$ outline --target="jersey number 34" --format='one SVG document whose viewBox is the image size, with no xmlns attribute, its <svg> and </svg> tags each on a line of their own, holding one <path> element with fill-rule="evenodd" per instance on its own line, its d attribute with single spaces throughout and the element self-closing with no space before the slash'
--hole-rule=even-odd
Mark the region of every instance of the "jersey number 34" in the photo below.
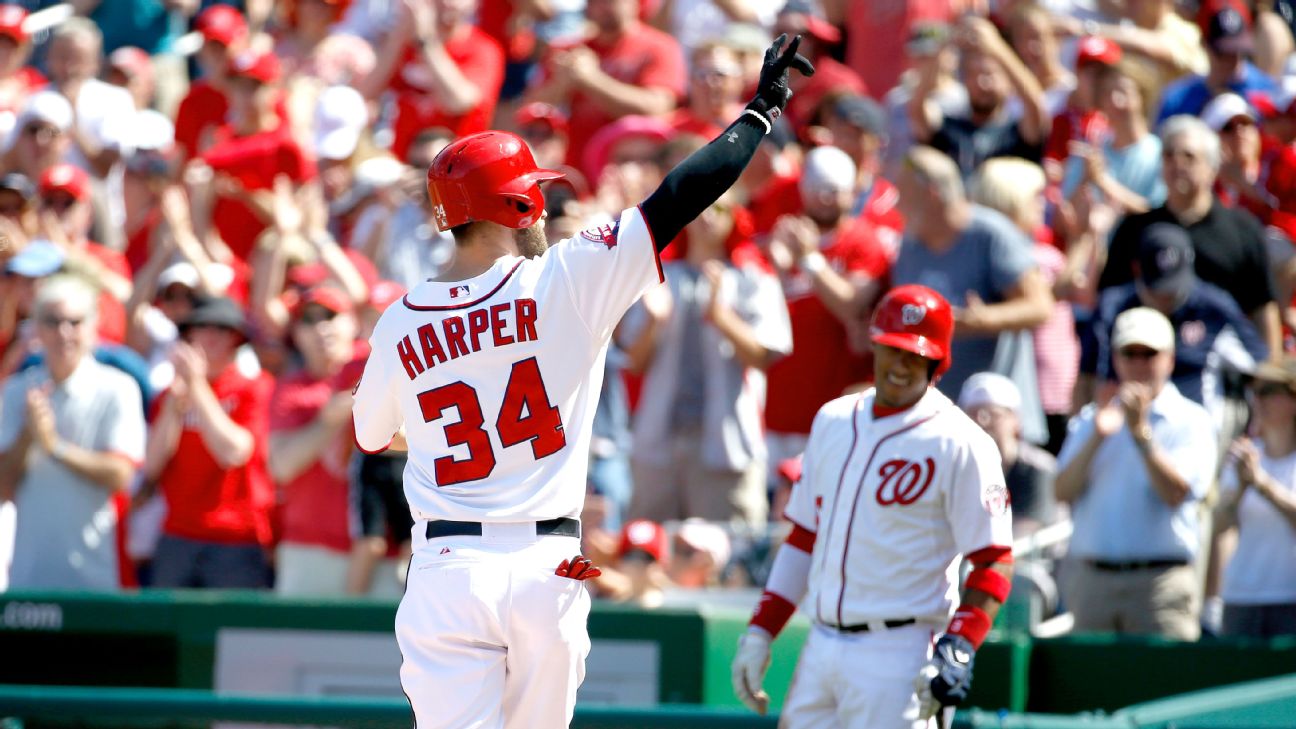
<svg viewBox="0 0 1296 729">
<path fill-rule="evenodd" d="M 429 423 L 439 420 L 447 408 L 456 407 L 460 420 L 444 425 L 447 446 L 466 445 L 470 455 L 466 460 L 444 455 L 434 460 L 435 477 L 439 487 L 487 478 L 496 466 L 496 458 L 489 433 L 484 429 L 485 419 L 477 392 L 472 386 L 460 381 L 419 393 L 418 399 L 423 417 Z M 533 357 L 514 363 L 495 424 L 495 429 L 503 446 L 508 448 L 530 440 L 533 457 L 538 460 L 561 450 L 566 444 L 564 428 L 558 408 L 551 404 L 542 379 L 537 360 Z"/>
</svg>

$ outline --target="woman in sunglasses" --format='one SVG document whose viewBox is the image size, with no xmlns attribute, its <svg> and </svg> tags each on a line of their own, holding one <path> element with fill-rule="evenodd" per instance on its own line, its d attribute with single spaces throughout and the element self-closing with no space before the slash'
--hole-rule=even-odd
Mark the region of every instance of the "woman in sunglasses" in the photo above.
<svg viewBox="0 0 1296 729">
<path fill-rule="evenodd" d="M 1222 501 L 1217 513 L 1217 530 L 1238 529 L 1237 547 L 1225 569 L 1221 591 L 1224 603 L 1222 628 L 1223 634 L 1259 637 L 1296 634 L 1296 356 L 1286 355 L 1279 361 L 1259 365 L 1252 383 L 1254 437 L 1237 439 L 1229 450 L 1231 466 L 1226 466 L 1221 476 Z"/>
</svg>

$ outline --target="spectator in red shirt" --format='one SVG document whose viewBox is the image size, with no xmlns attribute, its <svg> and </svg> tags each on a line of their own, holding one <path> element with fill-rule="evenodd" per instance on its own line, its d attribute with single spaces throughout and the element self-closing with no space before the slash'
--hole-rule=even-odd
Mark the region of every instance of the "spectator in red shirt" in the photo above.
<svg viewBox="0 0 1296 729">
<path fill-rule="evenodd" d="M 216 143 L 202 155 L 202 162 L 214 172 L 211 180 L 216 196 L 210 220 L 233 258 L 247 261 L 257 239 L 267 229 L 272 213 L 272 188 L 276 177 L 285 176 L 299 189 L 317 177 L 315 165 L 293 137 L 289 126 L 277 111 L 280 71 L 278 60 L 272 54 L 249 51 L 236 57 L 229 70 L 228 88 L 230 107 L 230 123 L 218 131 Z"/>
<path fill-rule="evenodd" d="M 354 448 L 351 424 L 352 392 L 368 355 L 367 346 L 356 341 L 358 326 L 350 298 L 330 285 L 307 290 L 294 312 L 291 334 L 294 349 L 300 356 L 301 368 L 282 377 L 271 402 L 271 472 L 281 491 L 282 539 L 278 549 L 276 591 L 283 594 L 343 594 L 352 544 L 349 517 L 349 464 Z M 376 581 L 373 590 L 394 595 L 397 589 L 392 569 L 377 571 L 388 578 Z"/>
<path fill-rule="evenodd" d="M 790 80 L 793 95 L 785 114 L 794 129 L 803 139 L 806 126 L 817 122 L 816 113 L 824 99 L 831 94 L 851 93 L 862 95 L 869 93 L 870 89 L 856 71 L 834 59 L 828 51 L 842 39 L 840 29 L 825 20 L 810 0 L 790 0 L 779 12 L 773 30 L 774 35 L 785 34 L 790 38 L 800 35 L 802 40 L 799 52 L 813 61 L 816 70 L 812 77 L 799 76 Z"/>
<path fill-rule="evenodd" d="M 123 254 L 92 241 L 88 237 L 93 216 L 89 175 L 84 170 L 69 164 L 59 164 L 47 169 L 38 181 L 39 207 L 46 236 L 65 248 L 69 267 L 82 273 L 99 288 L 98 319 L 99 337 L 102 342 L 124 343 L 126 326 L 124 303 L 129 298 L 133 289 L 130 270 Z"/>
<path fill-rule="evenodd" d="M 1266 138 L 1262 154 L 1261 171 L 1256 183 L 1259 188 L 1254 206 L 1247 206 L 1263 222 L 1279 228 L 1292 240 L 1296 240 L 1296 91 L 1283 91 L 1273 97 L 1257 95 L 1253 99 L 1261 113 L 1263 131 Z"/>
<path fill-rule="evenodd" d="M 228 5 L 213 5 L 199 15 L 195 23 L 195 30 L 202 36 L 203 44 L 196 57 L 202 77 L 191 85 L 188 93 L 179 105 L 175 118 L 176 142 L 180 149 L 181 158 L 186 159 L 199 155 L 211 145 L 211 134 L 225 122 L 228 106 L 225 90 L 227 71 L 234 58 L 246 45 L 249 33 L 246 20 L 236 9 Z"/>
<path fill-rule="evenodd" d="M 691 55 L 690 73 L 688 85 L 688 105 L 670 115 L 670 125 L 680 132 L 699 135 L 709 140 L 719 135 L 741 111 L 742 71 L 738 56 L 734 50 L 717 42 L 706 42 L 696 47 Z"/>
<path fill-rule="evenodd" d="M 867 341 L 858 331 L 887 271 L 889 258 L 870 224 L 849 213 L 855 196 L 856 167 L 846 153 L 834 147 L 818 147 L 808 153 L 798 189 L 805 215 L 786 215 L 778 220 L 769 239 L 769 256 L 780 278 L 792 325 L 793 351 L 770 366 L 765 417 L 770 486 L 775 486 L 778 464 L 803 452 L 815 414 L 823 404 L 843 394 L 847 387 L 868 380 L 868 362 L 851 343 Z"/>
<path fill-rule="evenodd" d="M 685 88 L 686 69 L 681 49 L 674 38 L 641 22 L 639 16 L 639 3 L 635 0 L 587 0 L 585 14 L 593 27 L 594 35 L 572 48 L 556 50 L 546 62 L 541 83 L 530 94 L 530 99 L 569 107 L 570 131 L 567 163 L 578 167 L 583 159 L 586 144 L 600 128 L 620 117 L 631 115 L 663 115 L 674 109 Z"/>
<path fill-rule="evenodd" d="M 378 50 L 375 68 L 359 88 L 367 98 L 376 99 L 389 89 L 396 94 L 396 113 L 391 150 L 401 161 L 406 161 L 410 144 L 420 132 L 431 127 L 445 127 L 458 137 L 490 128 L 503 80 L 505 63 L 504 52 L 498 42 L 472 24 L 471 19 L 478 6 L 478 0 L 412 0 L 398 4 L 399 10 L 395 26 Z"/>
<path fill-rule="evenodd" d="M 17 111 L 31 92 L 45 85 L 45 80 L 37 70 L 26 65 L 31 53 L 31 46 L 28 33 L 24 28 L 28 13 L 19 5 L 7 4 L 0 7 L 0 111 Z"/>
<path fill-rule="evenodd" d="M 236 363 L 236 352 L 246 337 L 246 323 L 239 306 L 225 297 L 202 300 L 181 324 L 182 342 L 177 343 L 173 356 L 176 374 L 172 387 L 155 402 L 145 461 L 145 487 L 135 498 L 140 505 L 159 487 L 167 504 L 167 514 L 154 558 L 153 585 L 157 587 L 264 588 L 270 586 L 270 568 L 267 553 L 271 540 L 272 485 L 266 470 L 267 416 L 272 381 L 267 375 L 247 375 Z"/>
<path fill-rule="evenodd" d="M 1071 143 L 1077 141 L 1096 147 L 1100 145 L 1107 126 L 1105 117 L 1098 108 L 1098 80 L 1103 68 L 1117 64 L 1123 55 L 1121 47 L 1108 39 L 1097 36 L 1088 36 L 1081 39 L 1077 45 L 1076 84 L 1065 108 L 1053 118 L 1052 126 L 1044 147 L 1042 164 L 1051 186 L 1060 184 L 1063 174 L 1063 164 L 1069 155 Z"/>
</svg>

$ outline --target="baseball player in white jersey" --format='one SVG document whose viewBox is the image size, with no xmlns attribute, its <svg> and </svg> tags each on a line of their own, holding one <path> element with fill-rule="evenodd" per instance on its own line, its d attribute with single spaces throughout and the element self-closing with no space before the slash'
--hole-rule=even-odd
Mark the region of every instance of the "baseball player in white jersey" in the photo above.
<svg viewBox="0 0 1296 729">
<path fill-rule="evenodd" d="M 918 729 L 934 721 L 949 726 L 953 706 L 967 696 L 973 660 L 1009 590 L 1012 568 L 1010 507 L 999 452 L 990 437 L 932 385 L 948 367 L 953 318 L 948 302 L 923 286 L 901 286 L 890 291 L 876 306 L 869 329 L 875 357 L 875 388 L 829 402 L 816 415 L 804 456 L 802 477 L 794 487 L 785 513 L 794 529 L 777 554 L 766 588 L 733 662 L 734 691 L 746 705 L 764 714 L 769 700 L 761 685 L 770 660 L 770 644 L 800 604 L 813 622 L 779 724 L 788 729 Z M 957 610 L 960 556 L 973 563 Z"/>
<path fill-rule="evenodd" d="M 630 305 L 662 276 L 657 255 L 686 225 L 733 184 L 788 101 L 788 68 L 810 75 L 812 66 L 781 36 L 768 51 L 755 98 L 721 136 L 674 168 L 654 194 L 610 224 L 589 229 L 549 249 L 543 232 L 544 202 L 538 184 L 562 174 L 538 168 L 524 142 L 510 133 L 487 131 L 454 141 L 436 157 L 427 176 L 435 223 L 456 236 L 456 262 L 440 279 L 422 283 L 384 313 L 371 335 L 372 352 L 354 396 L 356 443 L 370 453 L 402 439 L 410 452 L 403 485 L 415 522 L 407 586 L 395 622 L 403 660 L 401 679 L 419 728 L 550 729 L 569 725 L 590 644 L 586 629 L 590 598 L 580 581 L 598 573 L 579 553 L 580 523 L 592 424 L 611 332 Z"/>
</svg>

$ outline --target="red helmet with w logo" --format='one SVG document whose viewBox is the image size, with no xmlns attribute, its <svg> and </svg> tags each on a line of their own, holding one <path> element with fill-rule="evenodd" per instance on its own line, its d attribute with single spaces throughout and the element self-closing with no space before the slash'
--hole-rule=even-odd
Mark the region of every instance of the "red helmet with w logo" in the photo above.
<svg viewBox="0 0 1296 729">
<path fill-rule="evenodd" d="M 438 153 L 428 170 L 427 183 L 435 224 L 442 231 L 473 221 L 491 221 L 510 228 L 526 228 L 540 220 L 544 210 L 544 198 L 539 188 L 539 182 L 560 178 L 564 173 L 538 167 L 530 150 L 522 139 L 508 132 L 485 131 L 457 139 Z"/>
<path fill-rule="evenodd" d="M 904 285 L 892 289 L 879 301 L 874 310 L 870 325 L 870 337 L 872 342 L 911 352 L 939 363 L 934 375 L 938 376 L 947 371 L 951 363 L 950 348 L 954 325 L 952 309 L 947 301 L 932 289 L 918 285 Z"/>
</svg>

